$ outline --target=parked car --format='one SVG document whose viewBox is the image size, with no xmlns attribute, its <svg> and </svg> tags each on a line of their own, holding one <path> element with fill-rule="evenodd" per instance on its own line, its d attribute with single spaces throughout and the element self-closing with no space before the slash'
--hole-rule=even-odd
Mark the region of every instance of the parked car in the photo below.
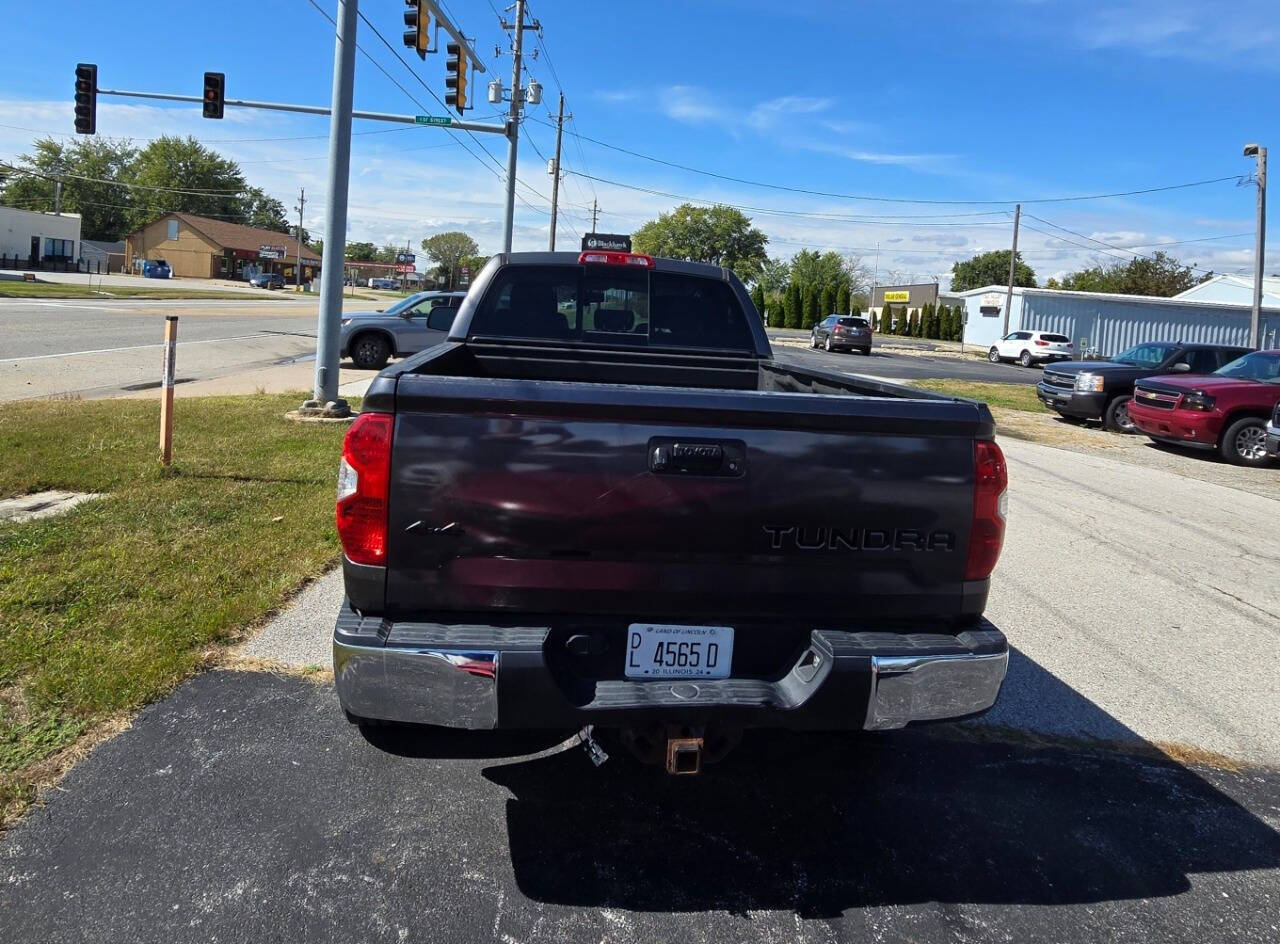
<svg viewBox="0 0 1280 944">
<path fill-rule="evenodd" d="M 859 350 L 865 355 L 870 355 L 872 345 L 872 332 L 868 320 L 860 317 L 832 314 L 813 327 L 811 337 L 811 348 L 824 347 L 826 351 L 849 350 Z"/>
<path fill-rule="evenodd" d="M 249 280 L 251 286 L 268 289 L 282 289 L 286 286 L 284 276 L 276 273 L 259 273 Z"/>
<path fill-rule="evenodd" d="M 1025 368 L 1037 363 L 1069 360 L 1073 356 L 1073 344 L 1066 335 L 1036 331 L 1015 331 L 993 344 L 988 353 L 989 362 L 1015 361 Z"/>
<path fill-rule="evenodd" d="M 1137 432 L 1128 412 L 1135 382 L 1143 378 L 1172 373 L 1208 374 L 1246 354 L 1249 349 L 1238 346 L 1153 342 L 1134 346 L 1123 351 L 1110 360 L 1061 363 L 1045 369 L 1037 388 L 1037 396 L 1043 404 L 1068 419 L 1101 420 L 1108 429 L 1124 433 Z"/>
<path fill-rule="evenodd" d="M 1258 466 L 1269 464 L 1266 426 L 1280 404 L 1280 353 L 1280 349 L 1251 352 L 1204 377 L 1159 376 L 1137 382 L 1130 415 L 1138 428 L 1155 442 L 1216 451 L 1225 459 L 1241 465 Z"/>
<path fill-rule="evenodd" d="M 170 279 L 172 274 L 170 265 L 163 259 L 157 260 L 145 260 L 142 265 L 142 275 L 147 278 Z"/>
<path fill-rule="evenodd" d="M 387 290 L 395 290 L 399 288 L 399 284 L 396 280 L 388 278 L 370 278 L 368 281 L 368 287 L 372 289 Z"/>
<path fill-rule="evenodd" d="M 345 313 L 340 324 L 340 352 L 343 357 L 350 356 L 355 366 L 368 369 L 381 369 L 392 356 L 403 356 L 423 350 L 445 340 L 465 293 L 429 291 L 415 294 L 396 303 L 385 310 Z"/>
<path fill-rule="evenodd" d="M 1273 460 L 1280 459 L 1280 403 L 1277 403 L 1266 429 L 1267 438 L 1266 443 L 1267 453 Z"/>
<path fill-rule="evenodd" d="M 676 773 L 697 773 L 704 754 L 728 748 L 742 727 L 885 729 L 979 713 L 994 704 L 1008 665 L 1007 640 L 982 614 L 1005 530 L 1006 466 L 985 404 L 776 361 L 744 287 L 731 270 L 622 252 L 497 254 L 477 275 L 445 342 L 389 368 L 373 380 L 343 447 L 337 507 L 346 594 L 333 635 L 335 686 L 348 719 L 363 726 L 382 720 L 477 729 L 620 726 L 627 747 Z"/>
</svg>

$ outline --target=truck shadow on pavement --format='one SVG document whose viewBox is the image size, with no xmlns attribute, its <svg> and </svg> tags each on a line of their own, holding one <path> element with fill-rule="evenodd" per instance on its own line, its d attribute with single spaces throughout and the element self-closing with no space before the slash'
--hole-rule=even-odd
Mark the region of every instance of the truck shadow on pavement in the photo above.
<svg viewBox="0 0 1280 944">
<path fill-rule="evenodd" d="M 872 735 L 797 734 L 751 731 L 737 751 L 696 778 L 672 778 L 619 752 L 597 771 L 578 749 L 485 768 L 484 777 L 511 790 L 506 815 L 512 869 L 521 892 L 542 903 L 663 911 L 790 909 L 802 917 L 834 917 L 853 907 L 919 903 L 1059 904 L 1167 897 L 1190 890 L 1189 874 L 1280 868 L 1280 836 L 1244 806 L 1262 809 L 1275 802 L 1280 775 L 1264 771 L 1247 777 L 1210 770 L 1194 771 L 1156 754 L 1053 747 L 982 727 L 945 727 Z M 1011 694 L 1041 698 L 1040 709 L 1084 720 L 1092 736 L 1146 742 L 1027 658 L 1019 656 Z"/>
</svg>

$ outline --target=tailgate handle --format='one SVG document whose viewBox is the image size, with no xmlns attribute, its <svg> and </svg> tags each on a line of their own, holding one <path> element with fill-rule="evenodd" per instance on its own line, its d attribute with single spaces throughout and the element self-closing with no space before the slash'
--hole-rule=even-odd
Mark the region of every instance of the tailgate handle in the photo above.
<svg viewBox="0 0 1280 944">
<path fill-rule="evenodd" d="M 728 477 L 736 477 L 745 474 L 745 445 L 737 441 L 685 440 L 656 438 L 649 442 L 648 465 L 651 472 L 659 474 L 692 474 Z"/>
</svg>

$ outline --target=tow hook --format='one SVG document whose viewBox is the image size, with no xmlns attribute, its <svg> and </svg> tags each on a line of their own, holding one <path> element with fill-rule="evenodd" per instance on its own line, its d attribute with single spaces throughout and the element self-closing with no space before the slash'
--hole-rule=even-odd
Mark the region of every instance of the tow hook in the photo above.
<svg viewBox="0 0 1280 944">
<path fill-rule="evenodd" d="M 666 760 L 666 770 L 669 775 L 697 775 L 701 772 L 704 738 L 699 737 L 669 737 L 667 741 Z"/>
<path fill-rule="evenodd" d="M 593 737 L 593 725 L 586 725 L 580 731 L 578 735 L 580 742 L 594 766 L 599 767 L 609 759 L 609 755 Z"/>
</svg>

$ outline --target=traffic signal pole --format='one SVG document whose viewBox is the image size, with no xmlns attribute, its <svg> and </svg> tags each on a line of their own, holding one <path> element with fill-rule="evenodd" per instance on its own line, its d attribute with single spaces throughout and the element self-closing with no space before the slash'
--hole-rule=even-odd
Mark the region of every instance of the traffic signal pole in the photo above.
<svg viewBox="0 0 1280 944">
<path fill-rule="evenodd" d="M 339 339 L 345 252 L 358 4 L 358 0 L 339 0 L 337 9 L 328 166 L 327 200 L 325 210 L 325 233 L 322 260 L 320 304 L 317 325 L 317 340 L 314 397 L 301 405 L 300 413 L 338 417 L 350 415 L 346 401 L 338 398 Z"/>
</svg>

